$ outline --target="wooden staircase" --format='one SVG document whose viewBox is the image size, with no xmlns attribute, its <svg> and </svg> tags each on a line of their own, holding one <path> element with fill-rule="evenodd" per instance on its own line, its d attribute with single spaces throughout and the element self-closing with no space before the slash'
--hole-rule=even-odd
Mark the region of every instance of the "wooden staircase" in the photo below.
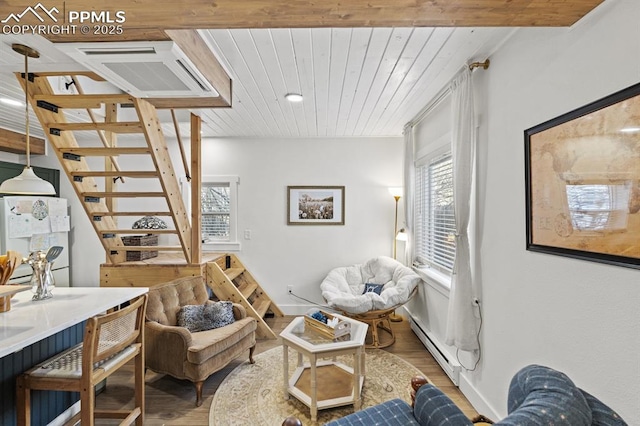
<svg viewBox="0 0 640 426">
<path fill-rule="evenodd" d="M 146 101 L 127 94 L 86 94 L 78 87 L 78 94 L 55 94 L 47 78 L 61 73 L 29 74 L 29 101 L 65 173 L 69 179 L 106 252 L 107 264 L 101 266 L 101 285 L 108 280 L 108 286 L 150 286 L 182 276 L 202 275 L 219 299 L 232 301 L 243 305 L 248 314 L 258 320 L 257 337 L 274 339 L 278 338 L 264 320 L 265 315 L 283 316 L 282 312 L 241 263 L 235 255 L 217 255 L 216 259 L 202 263 L 199 240 L 192 241 L 192 230 L 176 176 L 155 107 Z M 124 246 L 122 238 L 125 234 L 177 234 L 180 246 Z M 126 229 L 117 225 L 118 217 L 134 217 L 151 216 L 165 217 L 169 229 Z M 183 260 L 154 262 L 126 262 L 126 251 L 154 251 L 165 252 L 165 259 L 183 256 Z M 117 199 L 138 198 L 136 205 L 156 206 L 148 209 L 119 210 Z M 78 114 L 87 114 L 92 122 L 67 122 L 66 110 L 79 110 Z M 117 115 L 125 107 L 135 110 L 137 120 L 119 121 Z M 138 134 L 134 141 L 126 140 L 126 146 L 117 146 L 117 137 L 121 134 Z M 82 147 L 74 132 L 96 132 L 96 138 L 81 138 Z M 104 120 L 97 120 L 94 110 L 104 108 Z M 122 169 L 118 160 L 134 165 L 135 169 Z M 18 74 L 18 79 L 25 89 L 24 75 Z M 124 276 L 134 281 L 125 281 Z"/>
<path fill-rule="evenodd" d="M 45 132 L 64 171 L 67 175 L 106 252 L 108 262 L 114 264 L 126 262 L 126 251 L 181 251 L 187 263 L 192 263 L 191 227 L 181 195 L 178 180 L 174 170 L 155 107 L 144 100 L 125 94 L 55 94 L 45 73 L 30 74 L 29 101 Z M 180 246 L 124 246 L 121 235 L 141 233 L 150 234 L 174 234 L 178 236 Z M 158 216 L 167 218 L 168 229 L 124 229 L 117 226 L 117 218 L 124 216 Z M 117 201 L 121 198 L 132 198 L 145 199 L 140 205 L 156 206 L 147 210 L 127 211 L 119 210 Z M 80 110 L 79 114 L 87 112 L 91 118 L 91 122 L 68 123 L 63 110 Z M 118 166 L 118 158 L 135 155 L 135 160 L 128 163 L 147 166 L 148 170 L 124 170 Z M 91 146 L 80 146 L 74 132 L 94 131 L 103 143 L 97 145 L 98 138 L 86 143 Z M 118 106 L 133 108 L 137 117 L 137 121 L 117 121 Z M 134 146 L 116 146 L 116 135 L 138 133 Z M 96 121 L 92 110 L 104 107 L 105 121 Z M 90 165 L 103 164 L 98 170 L 91 170 Z M 18 75 L 18 79 L 24 88 L 24 75 Z M 122 181 L 122 185 L 116 186 L 117 179 Z M 94 157 L 102 157 L 103 161 L 99 161 Z"/>
<path fill-rule="evenodd" d="M 229 300 L 242 305 L 246 310 L 248 315 L 258 320 L 257 334 L 258 338 L 277 339 L 276 335 L 266 323 L 263 318 L 269 313 L 282 318 L 283 313 L 234 254 L 225 254 L 214 261 L 207 263 L 207 284 L 220 300 Z"/>
</svg>

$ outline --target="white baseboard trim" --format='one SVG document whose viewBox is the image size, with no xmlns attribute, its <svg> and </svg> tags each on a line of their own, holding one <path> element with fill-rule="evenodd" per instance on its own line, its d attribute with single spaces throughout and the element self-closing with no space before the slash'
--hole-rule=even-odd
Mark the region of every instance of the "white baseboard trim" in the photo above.
<svg viewBox="0 0 640 426">
<path fill-rule="evenodd" d="M 497 421 L 502 418 L 496 411 L 477 390 L 473 384 L 469 380 L 466 373 L 463 372 L 460 376 L 460 381 L 459 388 L 470 403 L 479 413 L 484 415 L 494 421 Z"/>
<path fill-rule="evenodd" d="M 285 315 L 289 315 L 298 316 L 306 314 L 311 308 L 326 309 L 316 305 L 308 304 L 303 305 L 295 304 L 278 304 L 278 306 Z"/>
<path fill-rule="evenodd" d="M 411 328 L 422 343 L 455 385 L 459 386 L 461 366 L 455 358 L 448 357 L 445 352 L 438 348 L 438 341 L 431 333 L 412 316 L 410 316 L 410 320 Z"/>
</svg>

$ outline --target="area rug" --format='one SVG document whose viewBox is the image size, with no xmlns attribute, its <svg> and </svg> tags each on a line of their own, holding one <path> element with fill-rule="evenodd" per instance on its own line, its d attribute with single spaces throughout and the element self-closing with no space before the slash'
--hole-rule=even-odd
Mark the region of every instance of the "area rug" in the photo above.
<svg viewBox="0 0 640 426">
<path fill-rule="evenodd" d="M 256 364 L 244 363 L 232 371 L 219 386 L 214 395 L 209 414 L 209 426 L 236 425 L 240 426 L 253 425 L 279 426 L 287 416 L 297 416 L 305 425 L 322 424 L 349 414 L 353 412 L 353 405 L 323 410 L 319 410 L 317 423 L 310 422 L 310 409 L 293 397 L 284 398 L 282 348 L 278 346 L 255 357 Z M 417 374 L 424 375 L 418 369 L 402 359 L 383 350 L 366 349 L 366 374 L 362 394 L 362 409 L 395 398 L 401 398 L 410 403 L 410 379 Z M 289 348 L 289 376 L 294 372 L 297 356 L 295 352 Z M 337 360 L 352 367 L 353 356 L 341 356 Z"/>
</svg>

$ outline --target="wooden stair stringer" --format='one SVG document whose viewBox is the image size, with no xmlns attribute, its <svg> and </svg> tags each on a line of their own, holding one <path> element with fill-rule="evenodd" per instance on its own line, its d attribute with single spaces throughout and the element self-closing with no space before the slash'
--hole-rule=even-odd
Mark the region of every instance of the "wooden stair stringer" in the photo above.
<svg viewBox="0 0 640 426">
<path fill-rule="evenodd" d="M 173 167 L 159 119 L 155 107 L 149 103 L 141 99 L 135 99 L 134 105 L 135 105 L 140 119 L 147 142 L 151 150 L 151 155 L 162 187 L 165 194 L 167 203 L 174 220 L 175 228 L 178 234 L 186 261 L 192 264 L 191 242 L 191 227 L 186 208 L 183 203 L 178 180 Z"/>
</svg>

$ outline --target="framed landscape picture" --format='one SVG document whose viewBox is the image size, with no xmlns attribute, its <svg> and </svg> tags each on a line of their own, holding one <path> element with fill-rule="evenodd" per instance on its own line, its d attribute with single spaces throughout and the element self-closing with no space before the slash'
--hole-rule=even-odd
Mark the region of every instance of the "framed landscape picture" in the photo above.
<svg viewBox="0 0 640 426">
<path fill-rule="evenodd" d="M 625 89 L 525 131 L 526 206 L 527 250 L 560 255 L 640 269 L 640 83 Z"/>
<path fill-rule="evenodd" d="M 344 225 L 344 218 L 345 206 L 344 202 L 345 194 L 345 186 L 287 186 L 287 224 L 292 225 Z"/>
</svg>

